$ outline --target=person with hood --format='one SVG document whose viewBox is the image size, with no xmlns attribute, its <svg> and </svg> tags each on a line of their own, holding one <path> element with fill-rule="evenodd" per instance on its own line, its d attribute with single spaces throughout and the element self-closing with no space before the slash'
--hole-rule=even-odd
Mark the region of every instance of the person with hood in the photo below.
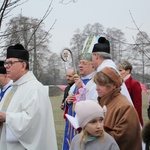
<svg viewBox="0 0 150 150">
<path fill-rule="evenodd" d="M 68 111 L 68 113 L 67 114 L 73 117 L 75 116 L 75 113 L 74 108 L 75 104 L 86 99 L 89 99 L 97 102 L 97 99 L 98 95 L 96 89 L 96 85 L 93 80 L 93 76 L 94 76 L 96 72 L 92 62 L 92 55 L 90 50 L 90 46 L 92 41 L 92 37 L 91 36 L 87 38 L 87 41 L 85 41 L 85 46 L 83 47 L 83 51 L 81 55 L 80 54 L 79 69 L 79 75 L 75 75 L 74 78 L 75 84 L 71 86 L 68 97 L 66 98 L 65 105 L 67 105 Z M 62 148 L 62 150 L 69 150 L 70 145 L 73 137 L 80 132 L 80 129 L 77 130 L 73 128 L 68 120 L 66 120 L 65 128 L 64 133 L 64 138 Z M 83 108 L 84 110 L 84 107 Z"/>
<path fill-rule="evenodd" d="M 104 121 L 104 130 L 114 138 L 119 146 L 120 150 L 142 150 L 142 142 L 140 134 L 141 132 L 139 121 L 137 113 L 135 109 L 123 94 L 121 94 L 121 87 L 123 80 L 119 74 L 112 68 L 108 67 L 104 67 L 101 71 L 97 72 L 95 76 L 94 77 L 94 81 L 96 84 L 96 89 L 98 93 L 98 102 L 101 107 L 106 106 L 107 110 Z"/>
<path fill-rule="evenodd" d="M 49 96 L 43 85 L 39 82 L 31 71 L 29 71 L 29 53 L 21 44 L 17 44 L 12 46 L 7 49 L 7 53 L 6 58 L 4 65 L 6 69 L 8 77 L 14 81 L 8 92 L 4 96 L 0 105 L 0 150 L 43 150 L 41 149 L 48 150 L 57 150 L 57 144 L 55 130 L 52 107 Z"/>
<path fill-rule="evenodd" d="M 79 125 L 82 129 L 81 133 L 76 135 L 72 140 L 70 150 L 120 150 L 116 142 L 113 137 L 106 133 L 103 127 L 104 118 L 105 118 L 103 109 L 102 108 L 99 104 L 91 100 L 84 100 L 86 101 L 81 101 L 76 104 L 75 109 Z M 83 108 L 84 106 L 84 110 Z"/>
</svg>

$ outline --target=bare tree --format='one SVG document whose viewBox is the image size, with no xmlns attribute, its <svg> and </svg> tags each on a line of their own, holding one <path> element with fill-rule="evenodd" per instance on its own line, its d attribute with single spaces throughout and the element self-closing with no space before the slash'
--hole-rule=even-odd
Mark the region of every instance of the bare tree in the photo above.
<svg viewBox="0 0 150 150">
<path fill-rule="evenodd" d="M 1 29 L 2 22 L 4 18 L 8 17 L 8 14 L 16 7 L 26 2 L 28 0 L 23 1 L 19 0 L 2 0 L 4 1 L 0 0 L 1 5 L 0 8 L 0 27 Z"/>
<path fill-rule="evenodd" d="M 30 53 L 30 65 L 34 72 L 37 77 L 41 76 L 40 75 L 41 69 L 43 64 L 46 60 L 47 55 L 50 53 L 48 46 L 50 38 L 50 36 L 48 32 L 44 30 L 44 23 L 41 23 L 39 26 L 39 20 L 37 19 L 29 18 L 21 15 L 17 15 L 19 16 L 13 18 L 9 21 L 8 26 L 6 32 L 7 36 L 5 40 L 6 41 L 6 45 L 12 45 L 18 43 L 22 43 L 25 47 Z M 35 28 L 37 28 L 37 25 L 38 25 L 38 29 L 36 29 L 36 31 L 35 33 Z"/>
<path fill-rule="evenodd" d="M 141 73 L 142 79 L 143 84 L 144 82 L 149 80 L 150 82 L 150 79 L 148 79 L 144 76 L 148 76 L 145 74 L 150 74 L 149 66 L 150 54 L 150 50 L 149 52 L 150 46 L 150 39 L 147 33 L 141 30 L 143 23 L 140 24 L 142 25 L 137 25 L 136 21 L 133 16 L 131 12 L 132 11 L 129 11 L 132 21 L 135 27 L 136 28 L 130 28 L 128 27 L 129 29 L 137 31 L 137 33 L 136 38 L 133 37 L 135 43 L 134 43 L 132 50 L 132 60 L 135 66 L 135 70 L 137 73 Z M 138 60 L 138 64 L 137 62 Z"/>
<path fill-rule="evenodd" d="M 84 28 L 83 31 L 80 31 L 80 29 L 76 29 L 72 39 L 71 40 L 71 47 L 72 45 L 71 49 L 74 54 L 76 66 L 78 66 L 79 62 L 79 58 L 82 52 L 83 46 L 86 39 L 89 35 L 94 34 L 95 36 L 104 34 L 104 28 L 100 23 L 96 23 L 92 25 L 91 24 L 87 24 Z"/>
<path fill-rule="evenodd" d="M 122 58 L 121 58 L 122 56 L 122 52 L 124 48 L 124 46 L 126 41 L 124 33 L 119 29 L 115 28 L 108 28 L 106 31 L 106 36 L 110 43 L 111 47 L 111 52 L 112 58 L 116 63 L 120 61 Z"/>
<path fill-rule="evenodd" d="M 138 26 L 132 15 L 133 14 L 129 11 L 131 18 L 135 26 L 135 29 L 132 28 L 132 30 L 137 30 L 138 31 L 138 35 L 139 34 L 144 37 L 142 38 L 146 40 L 144 41 L 147 41 L 150 45 L 150 39 L 148 37 L 147 39 L 147 35 L 145 36 L 144 32 L 145 33 L 146 32 L 141 31 L 141 29 L 140 29 L 142 25 Z M 130 27 L 130 29 L 131 29 L 131 28 Z"/>
<path fill-rule="evenodd" d="M 75 33 L 72 39 L 71 40 L 71 47 L 72 45 L 71 49 L 75 58 L 76 58 L 75 61 L 76 67 L 78 65 L 80 56 L 81 54 L 82 47 L 82 43 L 84 40 L 84 38 L 80 32 L 80 30 L 78 29 L 76 29 Z"/>
<path fill-rule="evenodd" d="M 65 4 L 65 5 L 73 2 L 74 3 L 78 1 L 76 0 L 61 0 L 60 2 L 61 4 Z"/>
<path fill-rule="evenodd" d="M 145 80 L 144 78 L 146 73 L 149 73 L 147 68 L 149 67 L 150 54 L 149 49 L 150 49 L 150 45 L 148 42 L 147 44 L 147 39 L 149 39 L 149 38 L 146 32 L 141 31 L 137 34 L 136 38 L 136 42 L 135 40 L 136 46 L 132 49 L 136 51 L 136 55 L 135 55 L 136 57 L 133 59 L 137 60 L 138 59 L 138 64 L 140 65 L 136 66 L 136 70 L 137 72 L 142 74 L 143 76 L 143 81 L 142 81 L 144 84 Z M 137 55 L 139 56 L 138 58 Z"/>
<path fill-rule="evenodd" d="M 52 4 L 53 0 L 51 0 L 46 10 L 45 9 L 45 13 L 41 19 L 39 20 L 38 21 L 36 25 L 35 27 L 34 25 L 34 31 L 30 37 L 29 39 L 28 37 L 28 41 L 25 42 L 25 47 L 29 46 L 28 45 L 29 42 L 30 44 L 30 40 L 35 36 L 35 33 L 42 22 L 48 17 L 52 10 L 53 9 Z M 20 0 L 14 0 L 16 1 L 11 0 L 7 0 L 7 10 L 5 10 L 5 12 L 7 15 L 4 15 L 7 17 L 8 14 L 11 10 L 20 5 L 28 1 L 29 0 L 24 1 L 24 2 Z M 5 32 L 7 32 L 7 28 L 5 31 L 0 32 L 0 48 L 3 49 L 6 47 L 10 46 L 8 45 L 3 44 L 6 43 L 5 40 L 6 37 L 7 39 L 8 33 Z M 48 34 L 52 28 L 53 29 L 54 24 L 55 26 L 56 19 L 53 24 L 52 24 L 47 32 Z M 3 56 L 3 50 L 0 54 Z M 47 35 L 44 35 L 46 36 L 41 39 L 45 39 Z M 20 30 L 19 32 L 21 32 Z M 39 42 L 38 44 L 40 44 Z M 41 41 L 42 43 L 42 40 Z"/>
<path fill-rule="evenodd" d="M 125 59 L 131 62 L 134 67 L 137 74 L 150 74 L 149 64 L 150 56 L 150 50 L 149 52 L 150 46 L 150 39 L 147 33 L 140 30 L 140 27 L 137 26 L 135 21 L 131 15 L 134 24 L 135 24 L 136 29 L 138 32 L 137 36 L 135 40 L 135 43 L 127 43 L 126 41 L 125 35 L 120 29 L 114 28 L 110 28 L 106 29 L 106 32 L 104 32 L 104 28 L 101 24 L 97 23 L 93 24 L 95 25 L 88 24 L 85 26 L 83 30 L 77 29 L 71 40 L 72 51 L 75 53 L 75 60 L 79 61 L 78 60 L 78 57 L 81 52 L 85 40 L 88 35 L 93 34 L 100 36 L 105 36 L 110 42 L 112 59 L 116 62 L 114 63 L 118 63 L 120 60 Z M 138 64 L 140 65 L 135 65 Z M 143 67 L 144 69 L 141 68 Z"/>
<path fill-rule="evenodd" d="M 59 62 L 60 59 L 56 53 L 56 60 L 53 62 L 58 62 L 58 65 L 48 65 L 51 60 L 53 60 L 53 54 L 50 50 L 49 47 L 50 39 L 51 37 L 50 32 L 53 28 L 56 22 L 56 19 L 54 22 L 50 27 L 48 31 L 45 31 L 43 21 L 48 17 L 52 10 L 52 1 L 54 0 L 50 0 L 50 3 L 42 18 L 43 19 L 37 20 L 39 19 L 30 18 L 20 15 L 11 19 L 7 25 L 7 28 L 5 32 L 1 32 L 0 35 L 1 43 L 0 47 L 4 50 L 0 53 L 2 57 L 4 52 L 5 55 L 5 47 L 9 47 L 8 46 L 13 44 L 20 43 L 24 45 L 27 50 L 29 50 L 30 54 L 30 63 L 31 69 L 39 80 L 44 80 L 45 79 L 42 74 L 46 74 L 50 72 L 47 70 L 51 70 L 51 74 L 53 74 L 53 76 L 51 80 L 53 81 L 54 77 L 59 79 L 61 77 L 55 77 L 60 75 L 59 71 L 60 65 L 63 62 Z M 22 1 L 20 0 L 3 0 L 5 1 L 0 1 L 2 5 L 0 11 L 0 28 L 1 26 L 2 20 L 9 16 L 10 11 L 14 9 L 16 7 L 29 0 Z M 62 0 L 60 2 L 65 2 L 68 0 Z M 72 3 L 76 1 L 72 0 Z M 65 71 L 64 67 L 62 71 Z M 58 79 L 57 82 L 59 82 Z"/>
<path fill-rule="evenodd" d="M 65 70 L 65 65 L 64 67 L 63 62 L 60 58 L 60 56 L 59 56 L 55 53 L 51 53 L 49 56 L 49 60 L 46 65 L 49 67 L 45 70 L 46 77 L 45 75 L 45 79 L 48 78 L 47 82 L 48 81 L 47 85 L 48 84 L 50 84 L 50 83 L 55 85 L 60 84 L 61 80 L 64 79 L 65 75 L 66 75 Z"/>
<path fill-rule="evenodd" d="M 131 28 L 127 27 L 132 30 L 137 30 L 137 34 L 136 39 L 133 37 L 135 44 L 133 45 L 138 46 L 139 46 L 139 42 L 140 40 L 140 44 L 148 46 L 150 46 L 150 39 L 147 33 L 143 31 L 140 29 L 142 25 L 138 26 L 132 15 L 132 14 L 129 10 L 130 15 L 134 25 L 135 25 L 135 28 Z M 148 52 L 149 51 L 145 52 L 144 50 L 143 54 L 149 59 L 150 59 L 150 55 L 147 54 Z M 143 50 L 142 48 L 141 51 Z"/>
</svg>

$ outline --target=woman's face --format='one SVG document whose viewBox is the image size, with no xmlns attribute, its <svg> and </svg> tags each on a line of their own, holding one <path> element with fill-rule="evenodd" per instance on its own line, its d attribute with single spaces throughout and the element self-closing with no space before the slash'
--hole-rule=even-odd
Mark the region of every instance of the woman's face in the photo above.
<svg viewBox="0 0 150 150">
<path fill-rule="evenodd" d="M 129 74 L 130 74 L 130 71 L 128 70 L 126 70 L 120 67 L 119 70 L 121 77 L 124 78 Z"/>
<path fill-rule="evenodd" d="M 98 117 L 93 119 L 85 126 L 85 130 L 91 135 L 96 137 L 101 135 L 103 131 L 103 118 L 102 117 Z"/>
<path fill-rule="evenodd" d="M 115 86 L 111 84 L 108 86 L 96 84 L 96 89 L 99 97 L 102 97 L 106 95 L 110 92 L 115 88 L 117 88 Z"/>
</svg>

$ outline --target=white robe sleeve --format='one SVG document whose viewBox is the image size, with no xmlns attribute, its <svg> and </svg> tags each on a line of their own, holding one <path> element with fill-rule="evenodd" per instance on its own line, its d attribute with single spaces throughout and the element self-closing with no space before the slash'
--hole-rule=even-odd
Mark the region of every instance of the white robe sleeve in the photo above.
<svg viewBox="0 0 150 150">
<path fill-rule="evenodd" d="M 6 120 L 7 128 L 5 124 L 3 130 L 3 134 L 1 137 L 5 141 L 6 135 L 4 135 L 6 133 L 4 130 L 8 130 L 8 127 L 12 133 L 16 138 L 19 142 L 13 141 L 12 139 L 12 142 L 3 142 L 3 145 L 7 145 L 5 147 L 11 147 L 6 150 L 13 150 L 11 149 L 20 150 L 30 149 L 39 150 L 43 150 L 41 149 L 47 150 L 51 149 L 53 150 L 57 150 L 57 143 L 55 130 L 53 114 L 51 103 L 47 93 L 41 84 L 36 83 L 38 82 L 34 82 L 29 84 L 31 85 L 23 86 L 17 89 L 18 90 L 15 94 L 13 98 L 10 103 L 6 113 Z M 1 146 L 1 140 L 0 142 L 0 149 L 5 146 Z"/>
</svg>

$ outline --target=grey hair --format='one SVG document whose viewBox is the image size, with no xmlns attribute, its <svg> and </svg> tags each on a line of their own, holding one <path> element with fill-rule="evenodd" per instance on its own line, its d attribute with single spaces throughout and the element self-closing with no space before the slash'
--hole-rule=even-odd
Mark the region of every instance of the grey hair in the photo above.
<svg viewBox="0 0 150 150">
<path fill-rule="evenodd" d="M 103 52 L 96 52 L 99 56 L 100 58 L 107 59 L 111 59 L 111 55 L 109 53 Z"/>
</svg>

